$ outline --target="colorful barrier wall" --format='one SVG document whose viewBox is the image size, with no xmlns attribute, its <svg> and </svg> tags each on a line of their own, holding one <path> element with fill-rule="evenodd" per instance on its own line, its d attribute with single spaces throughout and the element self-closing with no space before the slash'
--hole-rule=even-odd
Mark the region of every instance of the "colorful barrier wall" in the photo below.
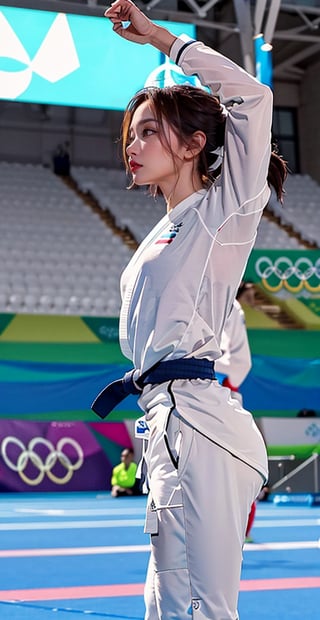
<svg viewBox="0 0 320 620">
<path fill-rule="evenodd" d="M 93 399 L 103 386 L 121 375 L 130 368 L 130 362 L 122 356 L 118 343 L 118 319 L 63 316 L 0 314 L 0 415 L 1 421 L 0 444 L 0 490 L 80 490 L 109 489 L 111 468 L 119 462 L 121 449 L 133 444 L 139 457 L 139 447 L 133 437 L 133 420 L 141 413 L 135 397 L 131 396 L 121 403 L 105 422 L 99 420 L 90 407 Z M 301 408 L 315 409 L 320 416 L 320 297 L 319 289 L 320 251 L 282 252 L 260 250 L 252 252 L 245 278 L 256 282 L 269 294 L 301 316 L 301 310 L 307 329 L 285 330 L 261 313 L 247 309 L 246 317 L 253 362 L 253 367 L 242 387 L 244 404 L 258 419 L 294 417 Z M 316 419 L 311 429 L 313 433 L 311 445 L 319 445 L 320 427 Z"/>
<path fill-rule="evenodd" d="M 254 250 L 250 256 L 245 275 L 245 280 L 250 280 L 259 285 L 267 297 L 273 300 L 306 329 L 320 329 L 320 250 Z"/>
<path fill-rule="evenodd" d="M 296 458 L 303 459 L 309 458 L 314 453 L 320 454 L 320 418 L 301 418 L 291 419 L 289 424 L 287 418 L 277 418 L 269 417 L 259 419 L 258 423 L 268 448 L 269 455 L 279 455 L 283 456 L 288 455 L 294 455 Z"/>
<path fill-rule="evenodd" d="M 92 399 L 106 382 L 129 367 L 118 349 L 118 320 L 89 318 L 2 314 L 0 318 L 0 456 L 0 491 L 62 491 L 109 490 L 112 467 L 120 462 L 120 453 L 124 447 L 135 447 L 132 430 L 132 421 L 124 419 L 125 411 L 113 413 L 113 420 L 103 423 L 90 409 Z M 126 403 L 132 417 L 136 417 L 136 401 Z M 136 450 L 137 459 L 140 453 Z"/>
<path fill-rule="evenodd" d="M 91 409 L 92 400 L 105 384 L 117 378 L 130 368 L 130 362 L 122 356 L 118 343 L 118 319 L 69 317 L 71 316 L 0 315 L 0 417 L 4 419 L 18 419 L 38 421 L 97 421 Z M 320 330 L 253 329 L 249 327 L 248 331 L 254 366 L 242 387 L 245 405 L 257 416 L 294 416 L 300 408 L 320 409 Z M 116 421 L 137 417 L 139 410 L 135 396 L 130 396 L 118 406 L 108 419 Z"/>
<path fill-rule="evenodd" d="M 120 453 L 123 447 L 132 447 L 131 437 L 124 422 L 112 422 L 105 424 L 101 422 L 35 422 L 28 420 L 2 420 L 0 427 L 0 491 L 9 491 L 13 492 L 28 491 L 36 492 L 109 490 L 112 470 L 113 466 L 120 462 Z"/>
</svg>

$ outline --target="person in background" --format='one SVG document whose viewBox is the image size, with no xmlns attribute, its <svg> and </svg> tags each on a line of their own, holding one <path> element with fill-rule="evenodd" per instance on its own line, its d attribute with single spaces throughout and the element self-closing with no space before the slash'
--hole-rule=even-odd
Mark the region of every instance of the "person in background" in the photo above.
<svg viewBox="0 0 320 620">
<path fill-rule="evenodd" d="M 216 360 L 215 367 L 217 378 L 224 387 L 228 387 L 231 391 L 232 395 L 242 404 L 241 385 L 247 376 L 252 366 L 252 361 L 245 320 L 245 316 L 240 301 L 247 290 L 253 290 L 246 287 L 244 281 L 240 286 L 230 314 L 226 321 L 222 336 L 220 348 L 222 352 L 222 356 Z M 251 534 L 256 512 L 256 500 L 253 502 L 249 513 L 245 536 L 245 543 L 253 542 Z"/>
<path fill-rule="evenodd" d="M 121 454 L 121 463 L 113 468 L 111 480 L 111 493 L 112 497 L 131 496 L 139 494 L 138 484 L 136 482 L 137 465 L 134 461 L 134 452 L 132 448 L 124 448 Z"/>
<path fill-rule="evenodd" d="M 142 243 L 121 275 L 122 304 L 119 330 L 122 353 L 133 362 L 133 367 L 124 377 L 105 387 L 91 407 L 103 418 L 128 394 L 140 394 L 139 402 L 149 429 L 145 459 L 149 489 L 145 531 L 150 534 L 150 558 L 145 589 L 146 620 L 236 620 L 244 538 L 250 507 L 269 474 L 265 445 L 250 412 L 244 410 L 215 379 L 214 364 L 219 355 L 222 330 L 230 311 L 256 237 L 257 228 L 270 195 L 269 184 L 274 185 L 280 201 L 285 173 L 285 163 L 271 150 L 272 92 L 232 61 L 199 41 L 176 35 L 152 21 L 130 0 L 116 0 L 104 14 L 112 21 L 114 32 L 129 42 L 144 45 L 147 58 L 150 44 L 173 60 L 186 75 L 198 75 L 203 89 L 187 84 L 145 88 L 133 97 L 126 108 L 122 129 L 123 156 L 131 185 L 148 186 L 152 195 L 163 194 L 168 211 Z M 126 42 L 127 70 L 133 72 L 129 47 Z"/>
<path fill-rule="evenodd" d="M 242 307 L 247 306 L 254 308 L 256 305 L 256 293 L 255 288 L 253 282 L 247 281 L 242 281 L 239 287 L 237 295 L 237 299 Z"/>
<path fill-rule="evenodd" d="M 215 366 L 216 376 L 222 385 L 229 388 L 235 397 L 242 403 L 242 397 L 239 391 L 241 385 L 247 376 L 252 366 L 252 361 L 245 320 L 245 315 L 241 305 L 242 294 L 245 289 L 243 282 L 239 288 L 229 316 L 226 321 L 222 334 L 220 347 L 222 352 L 222 356 L 216 360 Z"/>
<path fill-rule="evenodd" d="M 70 158 L 70 151 L 69 142 L 67 141 L 58 145 L 53 154 L 53 170 L 56 175 L 66 177 L 70 176 L 70 169 L 71 165 Z"/>
</svg>

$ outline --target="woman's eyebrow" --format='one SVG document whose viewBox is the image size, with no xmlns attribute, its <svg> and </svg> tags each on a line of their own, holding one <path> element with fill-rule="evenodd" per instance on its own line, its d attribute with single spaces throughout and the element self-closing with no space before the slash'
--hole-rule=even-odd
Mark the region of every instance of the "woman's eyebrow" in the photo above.
<svg viewBox="0 0 320 620">
<path fill-rule="evenodd" d="M 137 129 L 138 129 L 142 126 L 149 123 L 149 122 L 153 122 L 157 124 L 158 124 L 158 122 L 156 118 L 152 117 L 144 119 L 143 119 L 138 122 L 136 128 Z M 132 127 L 131 125 L 129 132 L 129 136 L 132 135 L 133 131 Z"/>
<path fill-rule="evenodd" d="M 140 120 L 137 124 L 137 127 L 141 127 L 141 126 L 146 124 L 150 122 L 158 123 L 157 119 L 153 117 L 150 117 L 148 118 Z"/>
<path fill-rule="evenodd" d="M 155 117 L 151 117 L 149 118 L 143 119 L 138 123 L 140 124 L 144 124 L 150 122 L 150 121 L 157 122 L 157 119 Z"/>
</svg>

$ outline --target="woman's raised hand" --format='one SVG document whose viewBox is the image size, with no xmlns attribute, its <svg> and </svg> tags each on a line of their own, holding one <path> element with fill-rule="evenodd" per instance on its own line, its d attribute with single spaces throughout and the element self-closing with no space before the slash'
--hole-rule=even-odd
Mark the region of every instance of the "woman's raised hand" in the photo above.
<svg viewBox="0 0 320 620">
<path fill-rule="evenodd" d="M 157 26 L 147 17 L 140 10 L 131 0 L 117 0 L 105 11 L 104 15 L 110 19 L 113 24 L 113 30 L 119 35 L 127 40 L 141 44 L 150 43 L 151 38 L 157 28 Z"/>
</svg>

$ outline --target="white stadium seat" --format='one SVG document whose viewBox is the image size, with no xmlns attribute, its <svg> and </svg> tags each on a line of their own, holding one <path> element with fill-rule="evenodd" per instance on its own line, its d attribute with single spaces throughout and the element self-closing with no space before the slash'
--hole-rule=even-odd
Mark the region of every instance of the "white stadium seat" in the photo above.
<svg viewBox="0 0 320 620">
<path fill-rule="evenodd" d="M 17 312 L 106 316 L 118 316 L 120 307 L 120 275 L 133 253 L 120 236 L 107 226 L 97 212 L 92 210 L 87 203 L 48 168 L 38 165 L 10 164 L 0 161 L 0 181 L 1 185 L 0 208 L 1 232 L 0 259 L 1 263 L 0 282 L 0 312 Z M 119 230 L 128 230 L 138 244 L 165 213 L 165 204 L 161 198 L 154 199 L 146 194 L 145 190 L 126 190 L 127 179 L 123 171 L 79 166 L 72 168 L 72 176 L 82 191 L 90 194 L 102 208 L 112 215 Z M 318 216 L 320 197 L 320 188 L 311 178 L 303 175 L 289 175 L 286 185 L 285 205 L 280 208 L 272 196 L 267 210 L 281 220 L 273 221 L 264 215 L 258 229 L 255 248 L 288 248 L 297 249 L 305 247 L 304 242 L 320 244 L 320 220 Z M 292 228 L 297 234 L 289 234 L 280 223 Z"/>
<path fill-rule="evenodd" d="M 77 194 L 49 169 L 39 165 L 29 165 L 0 162 L 0 181 L 1 185 L 0 212 L 2 237 L 0 251 L 1 268 L 0 279 L 0 312 L 75 314 L 110 315 L 107 301 L 115 297 L 113 307 L 118 315 L 120 304 L 119 281 L 121 272 L 132 256 L 132 251 Z M 118 171 L 109 177 L 122 188 L 124 174 Z M 97 178 L 102 178 L 104 170 L 100 169 L 96 174 Z"/>
</svg>

